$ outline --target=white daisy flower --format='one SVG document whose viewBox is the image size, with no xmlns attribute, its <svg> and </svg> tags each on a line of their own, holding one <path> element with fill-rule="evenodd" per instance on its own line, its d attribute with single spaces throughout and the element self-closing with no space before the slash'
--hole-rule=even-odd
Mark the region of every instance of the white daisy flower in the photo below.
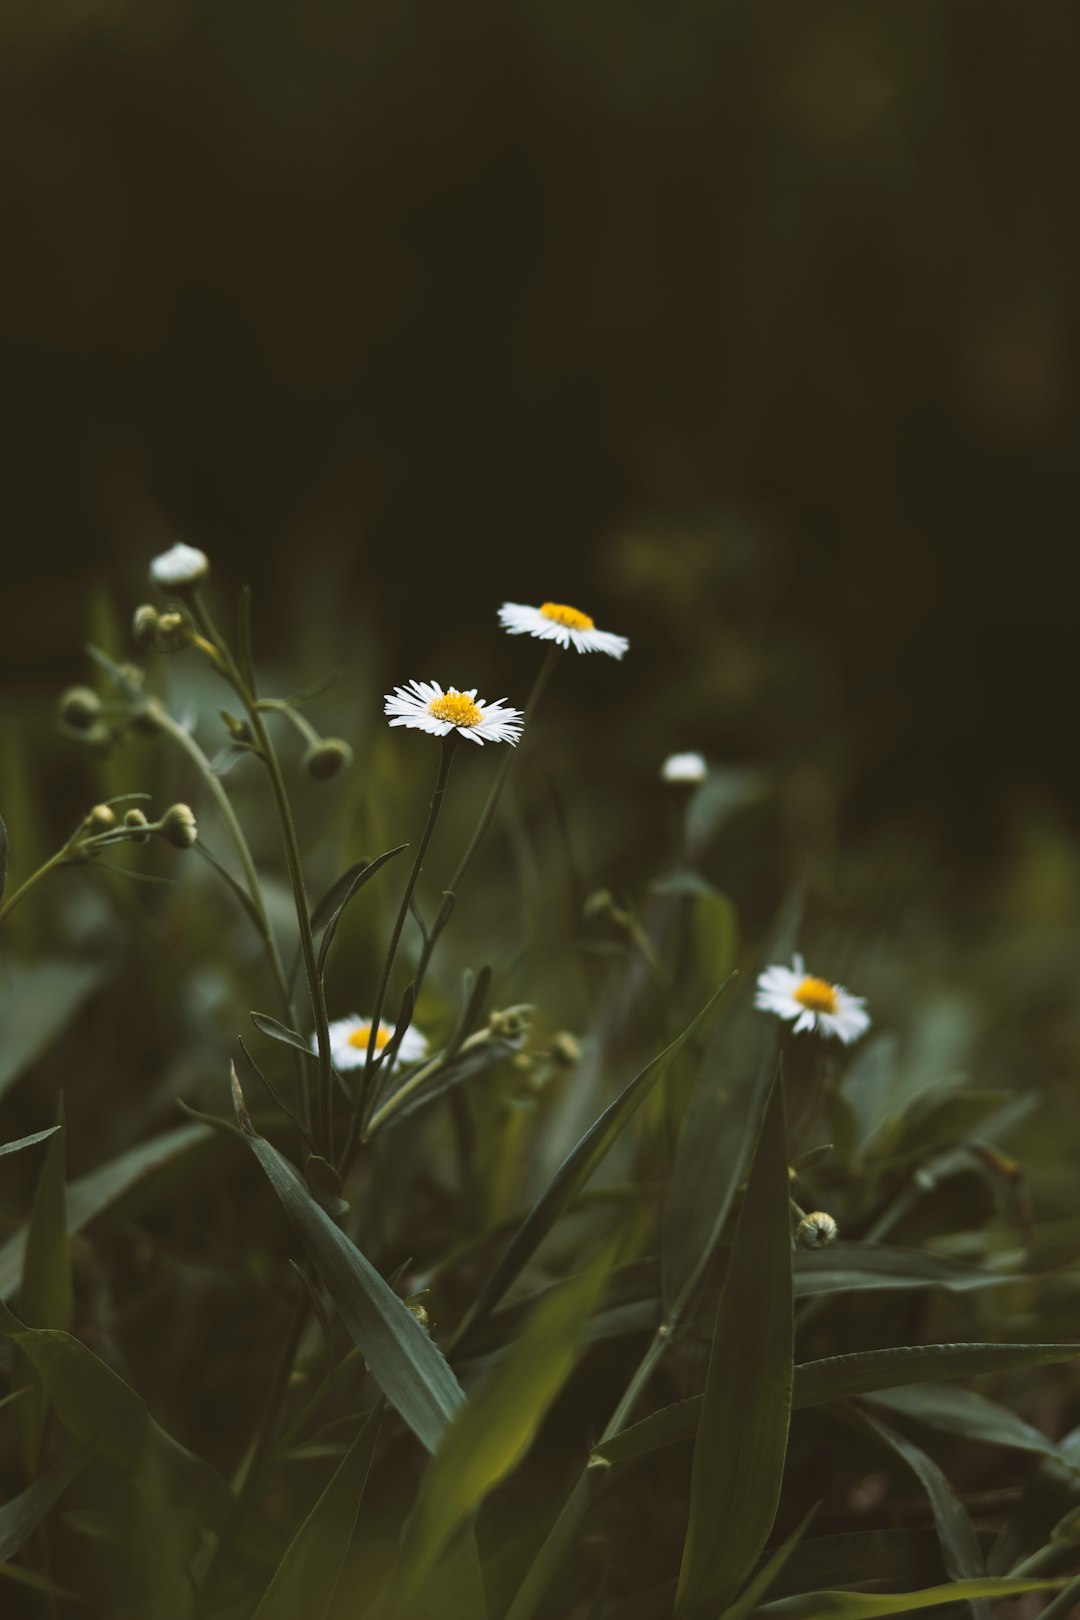
<svg viewBox="0 0 1080 1620">
<path fill-rule="evenodd" d="M 600 651 L 620 660 L 629 647 L 628 638 L 596 629 L 592 617 L 571 606 L 546 601 L 538 607 L 514 603 L 504 603 L 499 610 L 499 620 L 509 634 L 528 634 L 540 639 L 557 641 L 565 650 L 572 645 L 578 652 Z"/>
<path fill-rule="evenodd" d="M 153 582 L 165 589 L 178 589 L 199 583 L 209 573 L 209 560 L 202 551 L 182 543 L 177 543 L 168 551 L 153 559 L 150 569 Z"/>
<path fill-rule="evenodd" d="M 853 996 L 843 987 L 806 974 L 802 955 L 796 954 L 790 969 L 781 965 L 771 965 L 758 976 L 755 1007 L 794 1022 L 794 1034 L 815 1029 L 826 1036 L 835 1036 L 847 1045 L 861 1037 L 870 1026 L 871 1019 L 865 1010 L 865 998 Z"/>
<path fill-rule="evenodd" d="M 407 726 L 442 737 L 455 728 L 462 735 L 481 745 L 485 742 L 507 742 L 515 746 L 521 735 L 523 720 L 520 710 L 502 706 L 503 700 L 489 702 L 477 698 L 476 688 L 463 692 L 451 686 L 445 693 L 438 683 L 413 681 L 385 697 L 384 712 L 390 717 L 389 726 Z"/>
<path fill-rule="evenodd" d="M 670 755 L 664 761 L 661 770 L 662 780 L 671 783 L 699 783 L 705 780 L 708 773 L 707 763 L 702 754 L 695 752 L 685 752 Z"/>
<path fill-rule="evenodd" d="M 328 1027 L 332 1064 L 340 1072 L 364 1066 L 372 1027 L 371 1019 L 353 1015 L 331 1022 Z M 418 1030 L 410 1026 L 403 1035 L 397 1056 L 398 1063 L 407 1066 L 424 1058 L 428 1050 L 428 1041 Z M 375 1054 L 379 1055 L 395 1035 L 395 1026 L 381 1019 L 375 1041 Z M 317 1038 L 313 1035 L 311 1039 L 312 1050 L 317 1052 Z"/>
</svg>

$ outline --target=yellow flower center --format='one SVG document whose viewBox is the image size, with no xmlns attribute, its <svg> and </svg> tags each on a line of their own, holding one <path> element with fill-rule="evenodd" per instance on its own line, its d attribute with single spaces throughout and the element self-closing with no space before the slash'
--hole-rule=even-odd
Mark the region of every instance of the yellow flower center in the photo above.
<svg viewBox="0 0 1080 1620">
<path fill-rule="evenodd" d="M 359 1049 L 366 1050 L 369 1042 L 371 1027 L 371 1022 L 367 1021 L 357 1026 L 348 1036 L 348 1044 Z M 375 1051 L 381 1051 L 387 1044 L 392 1035 L 381 1023 L 375 1041 Z"/>
<path fill-rule="evenodd" d="M 452 689 L 446 694 L 431 701 L 427 711 L 435 718 L 455 726 L 474 727 L 482 721 L 483 715 L 479 706 L 467 696 Z"/>
<path fill-rule="evenodd" d="M 836 992 L 832 985 L 822 979 L 808 976 L 804 978 L 794 992 L 794 998 L 806 1009 L 818 1013 L 835 1014 L 838 1006 Z"/>
<path fill-rule="evenodd" d="M 594 621 L 590 616 L 571 606 L 549 602 L 544 602 L 539 610 L 542 615 L 566 628 L 582 631 L 594 629 Z"/>
</svg>

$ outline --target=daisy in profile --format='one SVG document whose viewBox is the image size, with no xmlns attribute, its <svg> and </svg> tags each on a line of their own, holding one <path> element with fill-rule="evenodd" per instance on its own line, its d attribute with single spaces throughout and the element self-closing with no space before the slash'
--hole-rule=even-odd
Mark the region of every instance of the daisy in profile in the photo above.
<svg viewBox="0 0 1080 1620">
<path fill-rule="evenodd" d="M 871 1025 L 864 998 L 854 996 L 841 986 L 806 974 L 802 956 L 795 953 L 791 969 L 780 965 L 769 966 L 758 977 L 755 1007 L 794 1023 L 794 1033 L 815 1030 L 826 1036 L 837 1036 L 845 1045 L 857 1040 Z"/>
<path fill-rule="evenodd" d="M 555 641 L 565 649 L 572 646 L 579 652 L 600 651 L 620 660 L 629 647 L 628 638 L 597 629 L 592 618 L 575 607 L 545 601 L 538 607 L 515 603 L 504 603 L 499 610 L 500 624 L 512 635 L 528 634 L 539 639 Z"/>
<path fill-rule="evenodd" d="M 371 1020 L 353 1015 L 331 1022 L 328 1029 L 333 1066 L 340 1072 L 364 1066 L 372 1027 Z M 415 1028 L 409 1027 L 403 1035 L 397 1056 L 400 1064 L 405 1066 L 418 1062 L 426 1056 L 428 1049 L 427 1039 Z M 375 1055 L 379 1055 L 395 1036 L 395 1026 L 380 1020 L 375 1042 Z M 312 1049 L 317 1051 L 317 1039 L 313 1036 L 311 1041 Z"/>
<path fill-rule="evenodd" d="M 453 730 L 480 745 L 486 742 L 507 742 L 516 746 L 521 734 L 523 718 L 519 710 L 502 706 L 502 699 L 491 703 L 477 697 L 476 688 L 464 692 L 450 686 L 445 692 L 438 683 L 413 681 L 385 696 L 384 711 L 391 727 L 402 726 L 422 730 L 441 737 Z"/>
<path fill-rule="evenodd" d="M 670 755 L 665 760 L 661 768 L 661 777 L 665 782 L 696 784 L 704 781 L 708 773 L 708 766 L 704 756 L 697 752 L 685 752 Z"/>
</svg>

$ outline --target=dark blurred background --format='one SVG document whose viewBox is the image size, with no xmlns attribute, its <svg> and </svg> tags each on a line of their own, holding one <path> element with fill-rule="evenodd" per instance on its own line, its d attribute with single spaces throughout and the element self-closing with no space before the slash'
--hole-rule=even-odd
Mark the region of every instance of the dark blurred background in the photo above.
<svg viewBox="0 0 1080 1620">
<path fill-rule="evenodd" d="M 122 617 L 145 595 L 145 560 L 179 536 L 209 551 L 220 586 L 255 581 L 261 654 L 284 656 L 300 615 L 326 666 L 362 652 L 372 714 L 386 685 L 418 674 L 524 696 L 533 665 L 494 629 L 501 599 L 571 601 L 633 641 L 624 669 L 595 658 L 561 699 L 567 724 L 582 708 L 591 748 L 650 772 L 669 749 L 692 746 L 728 763 L 779 762 L 811 796 L 822 779 L 850 845 L 897 830 L 938 850 L 977 884 L 1027 817 L 1076 821 L 1073 550 L 1076 543 L 1077 73 L 1080 11 L 1074 4 L 949 0 L 681 3 L 464 0 L 454 6 L 367 0 L 9 0 L 0 20 L 0 199 L 3 211 L 3 724 L 17 725 L 78 675 L 91 603 L 107 581 Z"/>
</svg>

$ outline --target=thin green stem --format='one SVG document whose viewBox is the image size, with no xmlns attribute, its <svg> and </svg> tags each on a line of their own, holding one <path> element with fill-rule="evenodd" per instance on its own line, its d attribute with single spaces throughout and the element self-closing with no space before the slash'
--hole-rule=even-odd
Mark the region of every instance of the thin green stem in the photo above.
<svg viewBox="0 0 1080 1620">
<path fill-rule="evenodd" d="M 227 827 L 243 871 L 247 890 L 259 921 L 259 927 L 275 982 L 280 1008 L 290 1027 L 295 1023 L 295 1014 L 279 949 L 267 912 L 257 871 L 244 833 L 231 801 L 219 777 L 213 772 L 209 759 L 191 733 L 178 723 L 155 698 L 146 703 L 146 713 L 186 754 L 198 770 Z"/>
<path fill-rule="evenodd" d="M 347 1172 L 358 1142 L 370 1096 L 375 1070 L 375 1058 L 377 1038 L 390 980 L 404 926 L 419 876 L 440 814 L 458 739 L 456 731 L 451 730 L 442 739 L 437 777 L 425 825 L 403 893 L 388 947 L 373 1008 L 366 1056 L 348 1139 L 340 1166 L 343 1175 Z"/>
<path fill-rule="evenodd" d="M 317 1115 L 320 1150 L 328 1158 L 332 1158 L 333 1144 L 331 1057 L 325 997 L 317 963 L 309 909 L 295 825 L 281 766 L 254 693 L 243 679 L 230 651 L 214 625 L 197 591 L 192 591 L 190 599 L 193 613 L 216 654 L 219 666 L 243 705 L 250 722 L 260 756 L 266 765 L 278 815 L 296 912 L 301 952 L 304 963 L 316 1034 L 318 1063 Z"/>
<path fill-rule="evenodd" d="M 70 841 L 46 861 L 33 873 L 0 905 L 0 924 L 21 901 L 29 895 L 48 873 L 66 862 L 70 854 L 71 846 Z"/>
</svg>

